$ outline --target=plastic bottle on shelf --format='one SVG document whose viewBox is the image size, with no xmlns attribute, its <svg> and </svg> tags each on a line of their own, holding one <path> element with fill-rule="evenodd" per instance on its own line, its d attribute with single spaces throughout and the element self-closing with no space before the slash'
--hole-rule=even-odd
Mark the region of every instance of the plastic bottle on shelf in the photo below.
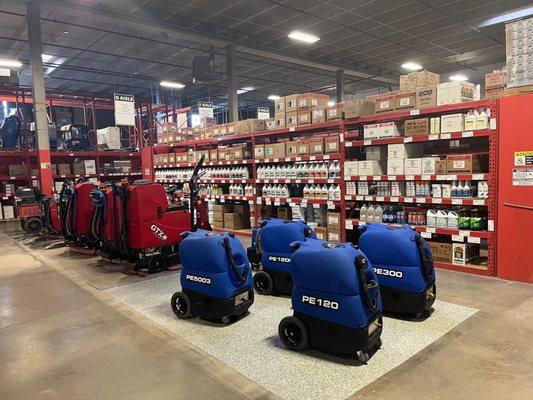
<svg viewBox="0 0 533 400">
<path fill-rule="evenodd" d="M 367 217 L 366 218 L 366 222 L 369 223 L 374 222 L 374 216 L 375 208 L 373 204 L 371 204 L 367 207 L 367 211 L 366 213 Z"/>
<path fill-rule="evenodd" d="M 463 196 L 461 197 L 468 198 L 472 197 L 471 187 L 470 186 L 469 181 L 465 181 L 463 187 Z"/>
<path fill-rule="evenodd" d="M 457 182 L 455 180 L 452 182 L 451 191 L 451 197 L 454 198 L 458 197 L 458 189 Z M 462 190 L 461 191 L 462 193 Z"/>
<path fill-rule="evenodd" d="M 428 228 L 429 227 L 436 227 L 437 223 L 437 214 L 436 210 L 430 209 L 428 210 L 427 211 L 426 218 Z"/>
<path fill-rule="evenodd" d="M 325 184 L 321 186 L 320 193 L 320 199 L 325 200 L 329 199 L 328 198 L 329 190 L 327 186 Z"/>
<path fill-rule="evenodd" d="M 328 193 L 327 198 L 329 200 L 334 200 L 335 198 L 335 190 L 333 185 L 330 185 L 328 189 Z"/>
<path fill-rule="evenodd" d="M 328 178 L 328 170 L 329 172 L 328 165 L 324 163 L 323 163 L 321 167 L 321 178 L 326 179 Z"/>
<path fill-rule="evenodd" d="M 456 212 L 452 210 L 447 212 L 447 227 L 451 229 L 458 229 L 459 223 L 458 225 L 459 219 L 459 214 Z"/>
<path fill-rule="evenodd" d="M 383 209 L 381 205 L 379 204 L 375 207 L 374 214 L 374 222 L 378 223 L 382 223 L 383 221 Z"/>
<path fill-rule="evenodd" d="M 334 200 L 336 201 L 340 201 L 342 196 L 342 192 L 340 186 L 338 185 L 337 184 L 334 188 Z"/>
<path fill-rule="evenodd" d="M 308 184 L 306 184 L 303 189 L 303 198 L 309 198 L 309 196 L 310 188 Z"/>
<path fill-rule="evenodd" d="M 360 207 L 359 214 L 359 220 L 362 222 L 366 222 L 367 216 L 367 210 L 368 208 L 366 204 L 364 204 Z"/>
<path fill-rule="evenodd" d="M 290 192 L 287 184 L 284 184 L 282 188 L 282 196 L 280 197 L 289 198 L 290 196 Z"/>
</svg>

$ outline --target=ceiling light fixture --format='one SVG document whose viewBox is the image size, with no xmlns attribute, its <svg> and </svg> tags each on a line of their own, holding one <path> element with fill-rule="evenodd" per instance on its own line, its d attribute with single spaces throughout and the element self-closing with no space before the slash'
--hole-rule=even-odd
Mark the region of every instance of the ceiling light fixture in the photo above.
<svg viewBox="0 0 533 400">
<path fill-rule="evenodd" d="M 269 98 L 268 99 L 273 101 L 277 100 L 281 98 L 279 95 L 271 95 L 267 97 Z"/>
<path fill-rule="evenodd" d="M 485 27 L 508 22 L 533 15 L 533 6 L 527 6 L 520 8 L 510 10 L 502 14 L 492 18 L 487 19 L 479 24 L 479 27 Z"/>
<path fill-rule="evenodd" d="M 314 35 L 307 33 L 299 31 L 293 31 L 288 34 L 289 38 L 307 43 L 314 43 L 321 39 L 320 38 Z"/>
<path fill-rule="evenodd" d="M 400 66 L 403 67 L 401 68 L 411 71 L 415 71 L 420 70 L 423 68 L 422 65 L 419 64 L 415 62 L 406 62 Z"/>
<path fill-rule="evenodd" d="M 460 74 L 456 74 L 449 77 L 449 80 L 452 81 L 459 81 L 459 82 L 463 81 L 467 81 L 468 78 L 465 76 Z"/>
<path fill-rule="evenodd" d="M 21 61 L 13 59 L 8 59 L 0 58 L 0 67 L 16 68 L 20 68 L 23 65 Z"/>
<path fill-rule="evenodd" d="M 333 101 L 328 101 L 328 106 L 334 106 L 336 103 Z"/>
<path fill-rule="evenodd" d="M 246 92 L 255 90 L 255 87 L 248 86 L 246 87 L 241 88 L 241 90 L 246 91 Z"/>
<path fill-rule="evenodd" d="M 177 82 L 169 81 L 161 81 L 160 84 L 160 86 L 168 88 L 179 89 L 181 89 L 185 87 L 185 85 L 181 83 Z"/>
</svg>

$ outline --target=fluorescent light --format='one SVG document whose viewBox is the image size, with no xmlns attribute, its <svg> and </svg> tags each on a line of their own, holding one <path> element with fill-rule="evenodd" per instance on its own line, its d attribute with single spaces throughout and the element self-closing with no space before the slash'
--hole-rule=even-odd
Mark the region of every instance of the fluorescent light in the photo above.
<svg viewBox="0 0 533 400">
<path fill-rule="evenodd" d="M 271 95 L 267 97 L 269 98 L 267 99 L 272 100 L 277 100 L 281 98 L 279 95 Z"/>
<path fill-rule="evenodd" d="M 160 84 L 160 86 L 169 88 L 180 89 L 185 87 L 185 85 L 177 82 L 167 81 L 161 81 Z"/>
<path fill-rule="evenodd" d="M 296 40 L 302 41 L 306 43 L 314 43 L 321 39 L 320 38 L 314 35 L 306 33 L 299 31 L 293 31 L 288 34 L 289 39 L 290 38 Z"/>
<path fill-rule="evenodd" d="M 0 58 L 0 67 L 4 67 L 19 68 L 23 65 L 21 61 L 13 59 L 6 59 Z"/>
<path fill-rule="evenodd" d="M 255 87 L 247 86 L 249 87 L 244 87 L 240 89 L 246 91 L 251 91 L 255 90 Z"/>
<path fill-rule="evenodd" d="M 533 6 L 528 6 L 511 10 L 510 10 L 502 14 L 484 21 L 479 24 L 479 27 L 485 27 L 502 23 L 510 22 L 511 21 L 533 15 Z"/>
<path fill-rule="evenodd" d="M 337 103 L 333 101 L 328 101 L 328 106 L 333 106 Z"/>
<path fill-rule="evenodd" d="M 460 74 L 456 74 L 449 77 L 449 80 L 452 81 L 467 81 L 468 78 L 465 76 Z"/>
<path fill-rule="evenodd" d="M 411 71 L 415 71 L 420 70 L 423 68 L 422 65 L 419 64 L 415 62 L 407 62 L 403 64 L 402 63 L 401 67 L 407 70 Z"/>
<path fill-rule="evenodd" d="M 51 61 L 52 60 L 54 56 L 46 54 L 43 53 L 42 55 L 42 59 L 43 63 L 47 63 Z"/>
</svg>

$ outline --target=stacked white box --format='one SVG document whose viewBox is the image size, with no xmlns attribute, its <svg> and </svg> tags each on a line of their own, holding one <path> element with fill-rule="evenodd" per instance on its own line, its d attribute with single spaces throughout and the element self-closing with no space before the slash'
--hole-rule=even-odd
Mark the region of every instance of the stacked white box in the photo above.
<svg viewBox="0 0 533 400">
<path fill-rule="evenodd" d="M 528 85 L 533 84 L 533 18 L 527 19 L 507 24 L 506 27 L 506 57 L 507 63 L 508 85 L 510 87 Z"/>
</svg>

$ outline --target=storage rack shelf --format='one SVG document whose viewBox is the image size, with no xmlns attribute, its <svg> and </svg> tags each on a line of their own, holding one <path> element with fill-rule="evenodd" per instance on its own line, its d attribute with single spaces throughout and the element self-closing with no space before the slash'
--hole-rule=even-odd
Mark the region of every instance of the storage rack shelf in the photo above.
<svg viewBox="0 0 533 400">
<path fill-rule="evenodd" d="M 471 243 L 481 240 L 488 245 L 488 261 L 486 266 L 460 266 L 449 263 L 435 262 L 436 267 L 485 275 L 494 275 L 495 258 L 494 253 L 495 239 L 494 228 L 495 214 L 496 162 L 495 158 L 497 127 L 496 103 L 490 99 L 457 104 L 385 113 L 351 119 L 333 121 L 274 130 L 227 136 L 197 141 L 188 141 L 154 147 L 153 152 L 157 154 L 174 149 L 178 151 L 185 149 L 197 150 L 232 143 L 252 143 L 252 155 L 256 144 L 262 140 L 279 139 L 286 137 L 295 138 L 316 133 L 338 134 L 340 145 L 339 154 L 306 155 L 290 157 L 205 162 L 205 166 L 221 166 L 248 165 L 252 173 L 251 178 L 247 183 L 255 184 L 255 197 L 229 196 L 207 196 L 206 198 L 224 201 L 229 201 L 235 198 L 241 201 L 248 201 L 250 205 L 270 204 L 275 205 L 307 204 L 326 205 L 328 210 L 339 210 L 348 231 L 358 224 L 347 218 L 347 202 L 366 201 L 381 203 L 441 205 L 481 207 L 488 209 L 489 231 L 468 231 L 420 226 L 415 226 L 416 230 L 424 234 L 441 235 L 459 240 L 461 236 Z M 344 165 L 348 152 L 370 146 L 404 143 L 418 143 L 457 140 L 472 138 L 488 138 L 489 171 L 481 173 L 456 174 L 344 176 Z M 463 112 L 480 108 L 489 108 L 491 112 L 490 129 L 445 133 L 407 137 L 403 136 L 364 140 L 362 134 L 364 124 L 395 121 L 401 122 L 407 119 L 425 116 L 439 116 L 445 114 Z M 357 181 L 453 181 L 455 180 L 488 181 L 491 192 L 489 198 L 447 198 L 392 196 L 363 196 L 346 194 L 346 182 Z M 341 179 L 296 178 L 286 179 L 257 179 L 257 169 L 258 165 L 322 161 L 337 160 L 341 163 Z M 260 184 L 286 184 L 333 183 L 341 185 L 342 199 L 338 201 L 319 199 L 309 199 L 260 196 Z M 158 170 L 173 168 L 193 168 L 196 163 L 179 163 L 153 167 Z M 341 230 L 341 239 L 346 240 L 346 230 Z"/>
</svg>

